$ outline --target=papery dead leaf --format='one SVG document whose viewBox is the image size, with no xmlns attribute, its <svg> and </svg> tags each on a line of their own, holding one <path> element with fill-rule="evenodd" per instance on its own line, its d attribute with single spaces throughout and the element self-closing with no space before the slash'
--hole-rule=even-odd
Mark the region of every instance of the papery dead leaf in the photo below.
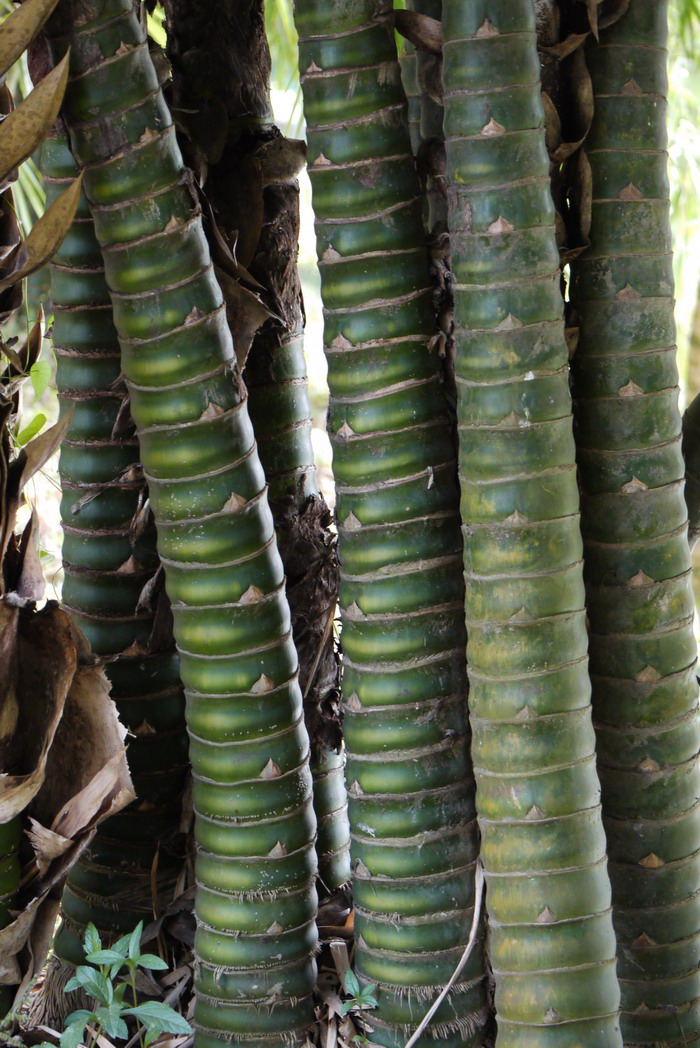
<svg viewBox="0 0 700 1048">
<path fill-rule="evenodd" d="M 70 425 L 73 410 L 67 412 L 56 424 L 23 447 L 17 456 L 9 465 L 7 473 L 7 484 L 4 502 L 5 514 L 2 533 L 0 537 L 0 562 L 3 557 L 11 534 L 14 529 L 17 511 L 20 505 L 21 494 L 28 481 L 44 466 L 61 444 Z"/>
<path fill-rule="evenodd" d="M 43 306 L 40 304 L 38 308 L 36 321 L 34 323 L 24 344 L 17 354 L 20 364 L 20 369 L 23 373 L 29 371 L 39 358 L 45 335 L 45 318 Z"/>
<path fill-rule="evenodd" d="M 15 985 L 22 980 L 22 970 L 19 963 L 18 955 L 25 945 L 29 937 L 36 914 L 44 897 L 38 897 L 33 900 L 8 926 L 0 930 L 0 985 Z"/>
<path fill-rule="evenodd" d="M 630 0 L 617 0 L 612 5 L 608 5 L 605 15 L 598 18 L 598 25 L 599 29 L 605 29 L 617 22 L 628 10 L 630 6 Z"/>
<path fill-rule="evenodd" d="M 62 242 L 74 219 L 81 193 L 82 173 L 61 194 L 49 207 L 33 226 L 26 240 L 21 246 L 16 259 L 17 268 L 0 280 L 0 292 L 31 274 L 48 262 Z M 2 129 L 0 124 L 0 138 Z"/>
<path fill-rule="evenodd" d="M 40 822 L 66 838 L 75 838 L 78 833 L 91 828 L 111 811 L 118 810 L 133 799 L 134 795 L 124 754 L 125 729 L 119 722 L 114 704 L 110 696 L 110 684 L 100 666 L 80 666 L 75 674 L 66 700 L 62 717 L 46 765 L 46 785 L 36 800 L 33 813 Z M 76 792 L 76 771 L 79 767 L 81 773 Z"/>
<path fill-rule="evenodd" d="M 39 551 L 39 519 L 35 510 L 33 510 L 29 521 L 22 534 L 19 544 L 17 564 L 17 578 L 11 581 L 11 587 L 24 601 L 38 601 L 44 596 L 45 588 L 45 581 Z"/>
<path fill-rule="evenodd" d="M 571 34 L 558 44 L 550 48 L 544 48 L 543 50 L 548 53 L 561 60 L 581 47 L 588 38 L 589 33 Z"/>
<path fill-rule="evenodd" d="M 40 876 L 44 876 L 54 860 L 64 854 L 72 845 L 73 841 L 43 826 L 36 820 L 30 817 L 30 829 L 26 832 L 34 851 L 35 858 Z"/>
<path fill-rule="evenodd" d="M 586 0 L 587 12 L 592 33 L 598 40 L 598 6 L 601 0 Z"/>
<path fill-rule="evenodd" d="M 0 678 L 5 696 L 10 688 L 14 690 L 17 712 L 16 734 L 13 749 L 14 760 L 10 775 L 6 766 L 0 768 L 0 822 L 6 822 L 25 809 L 39 791 L 45 778 L 50 748 L 56 735 L 77 665 L 77 653 L 72 638 L 72 628 L 68 616 L 53 603 L 38 612 L 25 608 L 13 609 L 16 613 L 16 644 L 14 667 L 9 667 L 14 676 L 8 676 L 8 666 L 1 667 Z M 8 607 L 6 602 L 1 605 L 7 619 Z M 71 771 L 75 782 L 75 765 Z M 4 698 L 0 694 L 0 709 Z"/>
<path fill-rule="evenodd" d="M 225 298 L 227 319 L 233 338 L 236 357 L 239 369 L 243 369 L 255 335 L 259 329 L 269 319 L 276 319 L 281 321 L 254 293 L 248 290 L 222 270 L 216 265 L 215 272 Z"/>
<path fill-rule="evenodd" d="M 57 0 L 25 0 L 21 7 L 15 9 L 2 24 L 2 30 L 0 34 L 0 75 L 5 74 L 14 63 L 24 52 L 32 40 L 42 27 L 57 4 Z"/>
<path fill-rule="evenodd" d="M 59 63 L 17 107 L 0 125 L 0 182 L 4 182 L 13 170 L 23 161 L 27 159 L 44 140 L 55 121 L 63 98 L 68 76 L 68 54 Z"/>
<path fill-rule="evenodd" d="M 118 811 L 137 798 L 131 782 L 125 757 L 126 749 L 122 748 L 119 752 L 115 753 L 90 781 L 87 786 L 72 798 L 64 807 L 54 821 L 52 828 L 53 832 L 64 837 L 74 838 L 79 833 L 93 828 L 99 822 Z"/>
<path fill-rule="evenodd" d="M 417 12 L 408 10 L 394 10 L 394 23 L 397 32 L 411 43 L 419 51 L 435 54 L 441 54 L 443 45 L 443 39 L 442 26 L 439 20 Z"/>
</svg>

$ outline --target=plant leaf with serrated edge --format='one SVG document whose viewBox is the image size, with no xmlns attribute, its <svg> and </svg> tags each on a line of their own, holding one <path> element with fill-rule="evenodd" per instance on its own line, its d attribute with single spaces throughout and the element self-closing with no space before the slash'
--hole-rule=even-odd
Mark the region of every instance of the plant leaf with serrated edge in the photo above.
<svg viewBox="0 0 700 1048">
<path fill-rule="evenodd" d="M 83 1039 L 85 1024 L 82 1020 L 78 1020 L 67 1027 L 60 1036 L 60 1044 L 61 1048 L 78 1048 Z"/>
<path fill-rule="evenodd" d="M 140 921 L 134 929 L 129 938 L 128 954 L 130 959 L 133 960 L 139 956 L 140 950 L 140 942 L 143 929 L 143 921 Z"/>
<path fill-rule="evenodd" d="M 71 990 L 82 989 L 91 997 L 104 1004 L 109 1004 L 114 990 L 109 980 L 94 968 L 87 966 L 79 966 L 76 970 L 75 974 L 66 984 L 66 992 Z"/>
<path fill-rule="evenodd" d="M 160 957 L 154 954 L 146 953 L 139 956 L 137 960 L 138 966 L 152 970 L 168 970 L 168 964 Z"/>
<path fill-rule="evenodd" d="M 345 992 L 355 997 L 361 993 L 361 987 L 356 975 L 350 968 L 345 972 L 344 981 L 344 988 Z"/>
<path fill-rule="evenodd" d="M 0 32 L 0 75 L 4 75 L 26 49 L 34 37 L 38 33 L 57 4 L 57 0 L 25 0 L 21 7 L 15 10 L 3 23 Z"/>
<path fill-rule="evenodd" d="M 0 292 L 34 272 L 49 261 L 60 245 L 73 222 L 80 197 L 82 178 L 82 173 L 60 195 L 50 206 L 45 213 L 34 225 L 28 237 L 16 256 L 19 267 L 0 280 Z M 0 125 L 0 137 L 4 126 Z"/>
<path fill-rule="evenodd" d="M 94 923 L 90 922 L 86 928 L 84 938 L 84 947 L 86 954 L 100 950 L 102 946 L 100 935 Z"/>
<path fill-rule="evenodd" d="M 163 1032 L 188 1034 L 192 1032 L 190 1025 L 181 1015 L 164 1003 L 156 1001 L 152 1001 L 124 1010 L 124 1014 L 133 1015 L 149 1028 L 157 1028 Z"/>
<path fill-rule="evenodd" d="M 20 163 L 28 158 L 43 141 L 56 120 L 62 101 L 68 77 L 68 53 L 59 63 L 0 125 L 0 182 L 4 182 L 8 176 Z"/>
<path fill-rule="evenodd" d="M 124 961 L 124 956 L 111 949 L 100 949 L 86 954 L 86 960 L 92 964 L 101 965 L 110 965 L 116 962 L 123 966 Z"/>
</svg>

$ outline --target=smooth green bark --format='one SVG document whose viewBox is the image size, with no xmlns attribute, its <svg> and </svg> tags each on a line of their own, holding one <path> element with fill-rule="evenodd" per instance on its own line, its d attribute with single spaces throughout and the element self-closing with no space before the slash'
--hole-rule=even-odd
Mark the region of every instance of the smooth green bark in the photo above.
<svg viewBox="0 0 700 1048">
<path fill-rule="evenodd" d="M 394 1048 L 404 1045 L 457 965 L 469 935 L 474 903 L 473 875 L 477 849 L 466 721 L 463 603 L 454 457 L 437 354 L 428 350 L 433 320 L 419 196 L 391 27 L 374 22 L 375 4 L 297 0 L 296 14 L 323 299 L 331 397 L 329 426 L 334 452 L 341 569 L 340 601 L 343 627 L 345 726 L 357 940 L 355 962 L 361 981 L 377 983 L 378 1007 L 370 1019 L 372 1042 Z M 482 1040 L 485 1011 L 482 956 L 478 945 L 457 985 L 418 1044 L 478 1045 Z"/>
<path fill-rule="evenodd" d="M 666 68 L 667 2 L 643 3 L 636 0 L 620 21 L 588 46 L 586 56 L 593 83 L 595 114 L 586 149 L 592 172 L 593 197 L 590 248 L 572 264 L 571 300 L 580 317 L 580 335 L 573 363 L 576 432 L 581 483 L 594 714 L 618 945 L 618 969 L 622 991 L 622 1029 L 626 1045 L 693 1043 L 700 1035 L 700 912 L 697 871 L 700 819 L 700 728 L 697 715 L 696 653 L 678 400 L 666 146 Z"/>
<path fill-rule="evenodd" d="M 71 45 L 71 76 L 65 109 L 76 159 L 86 167 L 85 185 L 103 254 L 122 357 L 173 613 L 182 677 L 186 692 L 197 845 L 196 1025 L 198 1044 L 272 1045 L 302 1043 L 313 1016 L 311 992 L 315 979 L 315 830 L 306 734 L 281 563 L 244 396 L 237 380 L 221 293 L 214 279 L 204 235 L 142 31 L 129 0 L 63 2 L 51 26 L 54 54 Z"/>
<path fill-rule="evenodd" d="M 446 146 L 451 190 L 449 221 L 455 289 L 455 329 L 471 721 L 482 856 L 486 876 L 499 1048 L 619 1047 L 619 994 L 591 716 L 576 475 L 559 269 L 541 103 L 534 6 L 529 0 L 481 0 L 468 4 L 445 0 L 443 7 Z"/>
</svg>

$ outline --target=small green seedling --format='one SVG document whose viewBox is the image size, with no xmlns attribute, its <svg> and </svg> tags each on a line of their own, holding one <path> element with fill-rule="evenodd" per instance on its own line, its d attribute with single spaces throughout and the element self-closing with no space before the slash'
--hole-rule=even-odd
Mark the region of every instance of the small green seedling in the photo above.
<svg viewBox="0 0 700 1048">
<path fill-rule="evenodd" d="M 94 1000 L 94 1010 L 79 1009 L 67 1016 L 66 1027 L 60 1037 L 60 1048 L 78 1048 L 80 1044 L 92 1045 L 103 1032 L 113 1039 L 124 1040 L 130 1036 L 124 1016 L 133 1016 L 143 1029 L 140 1039 L 141 1048 L 148 1048 L 162 1033 L 187 1034 L 192 1032 L 190 1025 L 178 1012 L 162 1002 L 150 1001 L 137 1005 L 136 982 L 136 969 L 165 970 L 168 966 L 161 958 L 153 954 L 140 952 L 140 941 L 144 923 L 140 921 L 136 928 L 108 948 L 103 948 L 99 933 L 91 922 L 87 927 L 84 938 L 85 958 L 88 964 L 77 967 L 75 974 L 65 986 L 65 992 L 81 989 Z M 124 1000 L 128 991 L 131 1000 Z"/>
<path fill-rule="evenodd" d="M 369 983 L 363 988 L 354 972 L 349 969 L 345 972 L 343 979 L 343 988 L 349 999 L 344 1002 L 341 1007 L 341 1014 L 355 1013 L 358 1020 L 364 1025 L 361 1013 L 376 1008 L 378 1003 L 374 995 L 377 983 Z M 364 1048 L 370 1044 L 365 1032 L 354 1035 L 353 1041 Z"/>
</svg>

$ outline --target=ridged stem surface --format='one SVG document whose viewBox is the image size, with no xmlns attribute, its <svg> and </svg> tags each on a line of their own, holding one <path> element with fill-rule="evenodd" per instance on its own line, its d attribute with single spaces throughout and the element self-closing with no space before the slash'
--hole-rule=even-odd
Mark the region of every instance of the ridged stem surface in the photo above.
<svg viewBox="0 0 700 1048">
<path fill-rule="evenodd" d="M 158 591 L 147 597 L 158 567 L 154 528 L 144 505 L 146 493 L 133 426 L 118 424 L 128 406 L 121 376 L 120 351 L 99 247 L 87 201 L 82 196 L 76 219 L 50 265 L 54 346 L 61 411 L 73 410 L 60 458 L 64 566 L 63 605 L 88 638 L 95 653 L 109 658 L 106 669 L 122 723 L 130 729 L 128 757 L 138 801 L 104 825 L 70 874 L 62 899 L 62 925 L 53 946 L 57 957 L 74 964 L 82 963 L 84 928 L 91 920 L 106 938 L 124 934 L 153 913 L 152 866 L 156 856 L 161 891 L 172 890 L 178 871 L 168 859 L 169 839 L 179 832 L 182 789 L 189 764 L 184 719 L 184 700 L 167 608 L 158 603 Z M 42 168 L 49 203 L 76 177 L 77 169 L 64 135 L 47 140 L 42 150 Z"/>
<path fill-rule="evenodd" d="M 341 573 L 343 677 L 356 940 L 355 965 L 361 981 L 377 983 L 378 1008 L 368 1018 L 372 1042 L 394 1048 L 403 1046 L 456 966 L 467 941 L 473 913 L 477 843 L 466 722 L 465 638 L 455 468 L 437 356 L 428 350 L 433 321 L 419 197 L 391 28 L 374 22 L 374 3 L 326 4 L 316 0 L 297 0 L 296 14 L 323 299 L 331 397 L 329 426 L 334 452 Z M 459 981 L 418 1044 L 480 1045 L 485 1015 L 482 953 L 478 945 Z"/>
<path fill-rule="evenodd" d="M 586 149 L 592 172 L 593 197 L 590 248 L 572 266 L 571 300 L 580 318 L 580 335 L 573 363 L 576 433 L 583 498 L 582 511 L 594 715 L 618 946 L 618 970 L 622 993 L 622 1028 L 625 1045 L 685 1045 L 700 1040 L 700 779 L 695 640 L 678 397 L 666 144 L 666 70 L 667 2 L 634 3 L 619 21 L 585 51 L 593 83 L 595 114 Z"/>
<path fill-rule="evenodd" d="M 577 486 L 559 268 L 540 93 L 534 6 L 530 0 L 447 0 L 443 3 L 445 112 L 455 304 L 456 365 L 471 716 L 482 860 L 485 867 L 499 1048 L 617 1048 L 621 1043 L 618 1021 L 619 993 L 590 702 Z"/>
<path fill-rule="evenodd" d="M 56 55 L 71 47 L 71 77 L 64 107 L 76 159 L 85 167 L 85 186 L 103 255 L 141 457 L 155 519 L 186 694 L 197 845 L 196 1023 L 198 1045 L 232 1044 L 250 1047 L 302 1043 L 313 1016 L 311 993 L 315 979 L 315 829 L 305 727 L 281 563 L 252 429 L 235 370 L 220 289 L 213 278 L 209 252 L 144 36 L 129 0 L 77 0 L 63 3 L 52 23 L 52 43 Z"/>
<path fill-rule="evenodd" d="M 310 736 L 320 882 L 328 889 L 340 887 L 349 879 L 349 837 L 339 705 L 339 668 L 331 625 L 337 599 L 338 572 L 335 538 L 329 529 L 330 515 L 317 487 L 304 344 L 304 306 L 297 265 L 300 214 L 297 174 L 301 155 L 299 144 L 282 137 L 271 116 L 269 77 L 270 63 L 262 0 L 223 0 L 206 8 L 181 0 L 167 0 L 168 50 L 173 72 L 173 103 L 181 111 L 195 114 L 190 125 L 202 150 L 211 152 L 204 187 L 221 235 L 260 286 L 257 293 L 273 315 L 257 330 L 246 358 L 243 377 L 248 393 L 248 406 L 265 475 L 283 564 L 304 696 L 305 719 Z M 199 114 L 210 110 L 219 116 L 211 123 L 198 121 Z M 221 125 L 226 127 L 226 142 L 221 150 Z"/>
</svg>

